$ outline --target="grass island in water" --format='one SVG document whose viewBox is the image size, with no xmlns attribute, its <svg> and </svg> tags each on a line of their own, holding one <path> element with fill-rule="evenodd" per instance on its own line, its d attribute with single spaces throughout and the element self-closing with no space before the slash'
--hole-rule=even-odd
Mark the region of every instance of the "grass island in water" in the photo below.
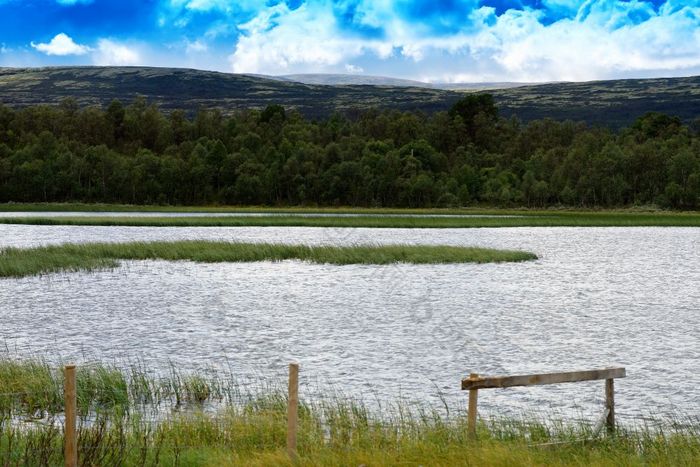
<svg viewBox="0 0 700 467">
<path fill-rule="evenodd" d="M 7 248 L 0 250 L 0 277 L 22 277 L 57 272 L 88 271 L 116 267 L 119 260 L 159 260 L 178 261 L 185 260 L 208 263 L 223 262 L 245 262 L 299 260 L 323 264 L 347 265 L 352 264 L 365 264 L 382 265 L 396 263 L 431 264 L 465 263 L 516 262 L 537 259 L 536 255 L 527 252 L 452 246 L 395 245 L 381 246 L 316 246 L 261 243 L 240 243 L 205 241 L 185 241 L 165 242 L 154 242 L 66 244 L 54 246 L 46 246 L 23 249 L 17 248 Z"/>
</svg>

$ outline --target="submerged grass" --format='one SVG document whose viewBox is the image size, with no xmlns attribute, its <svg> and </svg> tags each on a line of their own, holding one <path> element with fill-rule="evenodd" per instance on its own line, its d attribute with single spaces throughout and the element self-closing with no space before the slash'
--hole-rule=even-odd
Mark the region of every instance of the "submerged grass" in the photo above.
<svg viewBox="0 0 700 467">
<path fill-rule="evenodd" d="M 585 423 L 557 423 L 507 419 L 481 420 L 476 441 L 467 437 L 466 418 L 463 412 L 443 412 L 406 406 L 399 402 L 373 410 L 364 403 L 335 396 L 317 396 L 311 401 L 302 397 L 298 440 L 299 458 L 295 464 L 285 455 L 286 425 L 286 397 L 281 390 L 267 388 L 243 396 L 241 389 L 233 380 L 209 374 L 179 374 L 157 379 L 139 366 L 125 371 L 112 367 L 96 365 L 78 372 L 78 398 L 80 409 L 79 452 L 81 465 L 294 465 L 322 466 L 359 465 L 373 466 L 396 465 L 596 465 L 600 466 L 697 465 L 700 461 L 700 425 L 696 419 L 654 428 L 620 426 L 614 436 L 595 432 Z M 62 461 L 62 431 L 60 427 L 62 378 L 59 371 L 40 361 L 13 361 L 0 359 L 0 393 L 48 391 L 55 395 L 31 407 L 18 395 L 0 398 L 0 464 L 5 465 L 60 465 Z M 189 401 L 178 403 L 175 398 L 190 391 Z M 218 402 L 215 410 L 203 410 L 211 401 Z M 151 397 L 152 403 L 146 409 L 142 404 L 144 397 Z M 42 423 L 32 423 L 38 412 L 43 413 Z"/>
<path fill-rule="evenodd" d="M 23 249 L 11 248 L 0 250 L 0 277 L 21 277 L 56 272 L 103 269 L 117 266 L 119 260 L 167 260 L 172 261 L 187 260 L 199 262 L 244 262 L 296 260 L 339 265 L 408 263 L 423 264 L 508 262 L 537 259 L 535 255 L 526 252 L 450 246 L 415 246 L 411 245 L 377 246 L 315 246 L 260 243 L 238 243 L 203 241 L 177 241 L 173 242 L 139 242 L 115 244 L 106 243 L 70 244 Z"/>
</svg>

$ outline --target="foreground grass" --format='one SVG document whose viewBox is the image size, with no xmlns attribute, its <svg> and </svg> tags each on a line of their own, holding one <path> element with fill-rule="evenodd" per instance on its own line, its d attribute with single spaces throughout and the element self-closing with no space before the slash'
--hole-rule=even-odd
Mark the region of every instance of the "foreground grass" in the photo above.
<svg viewBox="0 0 700 467">
<path fill-rule="evenodd" d="M 447 414 L 427 409 L 416 409 L 397 403 L 373 410 L 363 403 L 332 396 L 303 400 L 300 407 L 299 460 L 294 464 L 284 452 L 286 433 L 286 399 L 282 391 L 267 387 L 255 392 L 245 392 L 229 377 L 171 372 L 161 379 L 140 367 L 125 370 L 99 365 L 78 368 L 78 399 L 80 419 L 79 456 L 82 465 L 301 465 L 307 466 L 462 465 L 596 465 L 600 466 L 697 465 L 700 461 L 700 426 L 697 420 L 655 428 L 630 428 L 622 426 L 614 436 L 594 432 L 589 425 L 500 419 L 480 422 L 477 441 L 467 438 L 464 413 L 458 411 Z M 0 462 L 4 465 L 62 465 L 63 436 L 60 422 L 56 422 L 62 411 L 62 373 L 41 361 L 15 361 L 0 358 L 0 446 Z M 43 394 L 44 399 L 28 397 L 34 394 Z"/>
<path fill-rule="evenodd" d="M 461 263 L 514 262 L 537 259 L 535 255 L 527 252 L 448 246 L 415 246 L 407 245 L 385 246 L 313 246 L 258 243 L 237 243 L 202 241 L 178 241 L 174 242 L 140 242 L 116 244 L 105 243 L 69 244 L 24 249 L 10 248 L 0 250 L 0 277 L 21 277 L 56 272 L 85 271 L 116 267 L 119 260 L 167 260 L 172 261 L 187 260 L 199 262 L 246 262 L 296 260 L 337 265 L 360 264 L 370 264 L 379 265 L 397 263 L 432 264 Z"/>
</svg>

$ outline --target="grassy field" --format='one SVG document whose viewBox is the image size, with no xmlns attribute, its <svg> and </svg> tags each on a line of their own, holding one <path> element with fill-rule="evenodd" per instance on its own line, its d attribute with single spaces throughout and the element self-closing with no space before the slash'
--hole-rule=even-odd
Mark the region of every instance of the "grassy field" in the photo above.
<svg viewBox="0 0 700 467">
<path fill-rule="evenodd" d="M 0 277 L 20 277 L 57 272 L 84 271 L 116 267 L 119 260 L 160 260 L 177 261 L 186 260 L 211 263 L 218 262 L 243 262 L 297 260 L 319 263 L 342 265 L 355 264 L 376 264 L 408 263 L 423 264 L 508 262 L 534 260 L 537 256 L 526 252 L 450 246 L 415 246 L 407 245 L 385 246 L 314 246 L 256 243 L 238 243 L 203 241 L 178 241 L 174 242 L 154 242 L 70 244 L 23 249 L 11 248 L 0 250 Z"/>
<path fill-rule="evenodd" d="M 171 207 L 149 206 L 62 204 L 8 204 L 0 206 L 0 223 L 38 225 L 146 226 L 171 227 L 194 227 L 215 226 L 220 227 L 269 226 L 333 227 L 404 228 L 464 228 L 487 227 L 553 227 L 558 226 L 589 227 L 667 226 L 690 227 L 700 227 L 700 212 L 678 212 L 647 210 L 594 211 L 578 210 L 510 210 L 488 209 L 410 209 L 404 210 L 388 209 L 332 208 L 290 208 L 284 209 L 251 207 L 243 208 L 209 207 Z M 151 217 L 141 218 L 128 216 L 127 212 L 239 213 L 248 214 L 253 213 L 270 214 L 266 216 L 194 217 Z M 3 216 L 2 212 L 42 212 L 95 212 L 95 216 L 53 217 L 49 214 L 39 217 L 22 217 L 16 218 Z M 109 217 L 98 215 L 102 212 L 124 212 L 125 216 Z M 309 214 L 322 214 L 322 217 L 308 217 Z M 439 217 L 414 217 L 417 215 L 426 215 Z M 342 217 L 350 213 L 353 217 Z M 442 217 L 438 216 L 461 216 L 457 217 Z"/>
<path fill-rule="evenodd" d="M 696 419 L 672 424 L 647 422 L 643 428 L 620 426 L 614 436 L 594 432 L 591 424 L 507 419 L 481 420 L 476 441 L 467 437 L 466 418 L 462 411 L 447 412 L 411 407 L 401 402 L 385 404 L 380 408 L 370 408 L 368 404 L 334 395 L 318 396 L 310 400 L 301 395 L 297 463 L 293 463 L 285 454 L 286 426 L 286 396 L 272 385 L 254 390 L 244 389 L 228 374 L 184 374 L 173 370 L 166 376 L 157 378 L 140 366 L 123 369 L 97 364 L 78 368 L 79 451 L 81 465 L 212 465 L 384 466 L 389 465 L 473 466 L 588 465 L 602 466 L 697 465 L 700 461 L 700 425 Z M 44 362 L 0 359 L 0 462 L 4 465 L 62 465 L 62 373 Z"/>
</svg>

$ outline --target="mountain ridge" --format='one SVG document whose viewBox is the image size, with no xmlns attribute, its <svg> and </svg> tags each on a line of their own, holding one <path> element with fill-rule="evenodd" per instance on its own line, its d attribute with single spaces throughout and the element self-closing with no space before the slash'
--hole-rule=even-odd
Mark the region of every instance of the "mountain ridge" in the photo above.
<svg viewBox="0 0 700 467">
<path fill-rule="evenodd" d="M 42 104 L 55 105 L 67 97 L 73 97 L 81 106 L 96 105 L 106 106 L 114 99 L 129 102 L 142 95 L 166 111 L 178 109 L 194 112 L 201 108 L 217 108 L 227 113 L 245 109 L 261 109 L 273 103 L 296 109 L 309 118 L 324 118 L 335 112 L 355 114 L 371 109 L 390 109 L 431 113 L 449 109 L 465 92 L 414 86 L 381 86 L 364 84 L 342 85 L 310 84 L 261 76 L 177 68 L 135 67 L 44 67 L 40 68 L 0 68 L 0 103 L 16 108 Z M 579 121 L 616 128 L 628 125 L 646 112 L 654 111 L 677 115 L 686 122 L 700 117 L 700 76 L 676 78 L 659 78 L 547 83 L 489 90 L 504 116 L 516 116 L 524 121 L 545 118 Z"/>
<path fill-rule="evenodd" d="M 368 75 L 344 74 L 317 74 L 309 73 L 307 74 L 296 74 L 275 76 L 259 75 L 258 76 L 297 82 L 307 84 L 330 85 L 364 85 L 410 87 L 422 87 L 434 89 L 451 90 L 480 90 L 503 89 L 525 86 L 543 84 L 543 83 L 505 82 L 472 82 L 474 83 L 460 82 L 451 83 L 443 82 L 437 82 L 433 83 L 413 80 L 382 76 Z"/>
</svg>

